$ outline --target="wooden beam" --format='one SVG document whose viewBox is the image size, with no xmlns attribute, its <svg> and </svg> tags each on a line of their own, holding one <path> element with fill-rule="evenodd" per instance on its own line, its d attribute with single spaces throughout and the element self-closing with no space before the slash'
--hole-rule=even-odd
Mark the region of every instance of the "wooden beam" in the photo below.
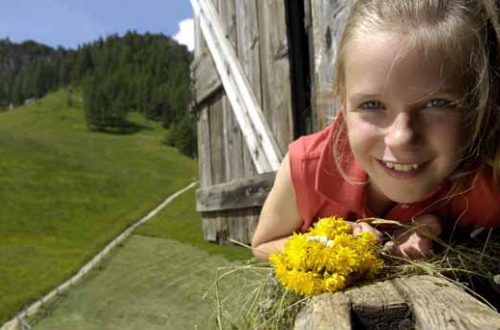
<svg viewBox="0 0 500 330">
<path fill-rule="evenodd" d="M 239 209 L 251 207 L 262 206 L 271 188 L 274 181 L 275 173 L 271 172 L 244 179 L 239 179 L 226 183 L 215 185 L 209 187 L 198 189 L 196 193 L 196 209 L 200 212 L 209 212 L 233 209 Z"/>
<path fill-rule="evenodd" d="M 299 330 L 306 329 L 453 329 L 462 330 L 500 329 L 500 314 L 472 297 L 457 286 L 444 279 L 426 275 L 403 277 L 351 287 L 336 293 L 319 295 L 312 298 L 299 313 L 295 321 L 295 329 Z"/>
<path fill-rule="evenodd" d="M 465 330 L 500 329 L 500 315 L 496 312 L 448 281 L 438 278 L 424 275 L 405 278 L 397 278 L 392 281 L 400 293 L 408 299 L 413 311 L 417 329 L 450 329 Z"/>
<path fill-rule="evenodd" d="M 221 19 L 211 2 L 206 0 L 191 0 L 195 15 L 199 21 L 202 32 L 213 59 L 227 95 L 231 103 L 233 111 L 247 143 L 253 160 L 258 172 L 263 173 L 276 171 L 282 158 L 281 153 L 262 112 L 261 108 L 254 94 L 238 60 L 234 49 L 225 36 L 220 23 Z"/>
<path fill-rule="evenodd" d="M 294 326 L 294 330 L 324 330 L 328 329 L 345 330 L 350 330 L 354 328 L 352 326 L 350 301 L 348 296 L 341 292 L 334 294 L 325 294 L 312 297 L 305 307 L 300 311 L 296 318 Z"/>
<path fill-rule="evenodd" d="M 193 98 L 195 103 L 199 104 L 203 102 L 217 92 L 222 88 L 222 83 L 219 78 L 212 59 L 208 52 L 202 52 L 201 55 L 194 60 L 191 66 L 191 70 L 194 84 L 194 93 Z"/>
</svg>

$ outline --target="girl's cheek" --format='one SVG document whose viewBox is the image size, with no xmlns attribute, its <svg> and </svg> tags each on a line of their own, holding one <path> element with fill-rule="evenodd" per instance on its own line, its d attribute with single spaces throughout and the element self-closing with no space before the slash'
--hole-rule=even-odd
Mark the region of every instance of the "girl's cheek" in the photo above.
<svg viewBox="0 0 500 330">
<path fill-rule="evenodd" d="M 348 132 L 349 142 L 352 146 L 356 146 L 359 148 L 365 148 L 372 144 L 378 142 L 380 135 L 380 127 L 372 123 L 360 120 L 358 121 L 352 122 L 352 125 L 348 126 Z"/>
<path fill-rule="evenodd" d="M 449 136 L 454 136 L 459 134 L 462 130 L 462 120 L 461 116 L 453 115 L 435 115 L 426 117 L 424 125 L 435 134 L 439 134 L 444 137 Z"/>
<path fill-rule="evenodd" d="M 452 115 L 446 116 L 433 116 L 433 118 L 428 118 L 424 124 L 425 129 L 431 140 L 438 141 L 440 145 L 444 147 L 455 148 L 460 145 L 466 142 L 466 137 L 463 131 L 462 119 L 460 116 Z"/>
</svg>

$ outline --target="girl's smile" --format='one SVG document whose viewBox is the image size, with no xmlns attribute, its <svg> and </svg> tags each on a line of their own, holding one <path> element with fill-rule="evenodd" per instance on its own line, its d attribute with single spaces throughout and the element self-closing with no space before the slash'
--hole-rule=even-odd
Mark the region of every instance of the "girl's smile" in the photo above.
<svg viewBox="0 0 500 330">
<path fill-rule="evenodd" d="M 411 203 L 422 200 L 437 188 L 455 169 L 460 159 L 465 138 L 462 129 L 463 111 L 457 106 L 459 89 L 452 81 L 438 54 L 423 54 L 417 49 L 405 49 L 404 39 L 396 34 L 388 33 L 379 33 L 368 38 L 356 38 L 347 46 L 345 68 L 345 87 L 344 110 L 350 146 L 355 157 L 368 174 L 370 181 L 368 192 L 381 204 L 394 202 Z M 373 209 L 383 209 L 383 205 L 372 205 Z"/>
<path fill-rule="evenodd" d="M 388 161 L 378 160 L 381 165 L 387 173 L 387 174 L 396 178 L 404 179 L 405 178 L 412 178 L 419 174 L 423 170 L 425 163 L 397 163 Z"/>
</svg>

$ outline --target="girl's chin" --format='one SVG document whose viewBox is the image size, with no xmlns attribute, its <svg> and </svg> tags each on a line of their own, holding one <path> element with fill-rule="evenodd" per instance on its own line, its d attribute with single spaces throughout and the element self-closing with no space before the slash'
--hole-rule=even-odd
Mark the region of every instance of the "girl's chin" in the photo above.
<svg viewBox="0 0 500 330">
<path fill-rule="evenodd" d="M 381 189 L 383 194 L 389 199 L 394 202 L 402 204 L 410 204 L 420 202 L 427 199 L 435 192 L 437 188 L 431 189 L 424 189 L 426 188 L 419 189 L 414 185 L 406 187 L 396 187 L 384 189 Z"/>
</svg>

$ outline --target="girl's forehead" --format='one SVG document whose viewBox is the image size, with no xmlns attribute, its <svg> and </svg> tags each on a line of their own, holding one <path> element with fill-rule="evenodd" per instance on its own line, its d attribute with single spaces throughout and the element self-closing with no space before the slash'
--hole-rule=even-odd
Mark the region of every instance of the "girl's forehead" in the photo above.
<svg viewBox="0 0 500 330">
<path fill-rule="evenodd" d="M 456 70 L 451 69 L 442 55 L 439 51 L 416 46 L 409 46 L 404 37 L 394 33 L 377 33 L 367 37 L 361 37 L 353 38 L 347 46 L 345 53 L 345 82 L 347 90 L 351 92 L 358 90 L 375 94 L 385 93 L 387 88 L 395 89 L 417 90 L 421 93 L 433 93 L 437 90 L 445 90 L 449 92 L 460 88 L 457 83 Z"/>
</svg>

